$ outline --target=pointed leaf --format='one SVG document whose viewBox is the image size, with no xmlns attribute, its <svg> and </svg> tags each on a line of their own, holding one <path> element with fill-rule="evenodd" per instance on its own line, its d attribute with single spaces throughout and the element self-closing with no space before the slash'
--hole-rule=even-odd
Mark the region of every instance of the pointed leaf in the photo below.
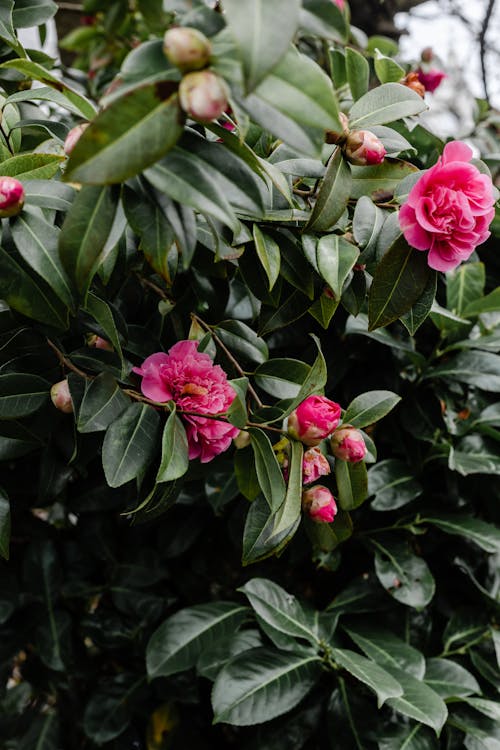
<svg viewBox="0 0 500 750">
<path fill-rule="evenodd" d="M 140 475 L 148 466 L 156 450 L 159 425 L 159 417 L 156 411 L 150 406 L 146 404 L 133 403 L 126 410 L 108 429 L 105 436 L 102 451 L 102 461 L 106 480 L 111 487 L 119 487 Z"/>
<path fill-rule="evenodd" d="M 317 243 L 316 252 L 316 262 L 319 274 L 327 283 L 336 299 L 340 299 L 344 284 L 359 256 L 359 249 L 343 238 L 334 234 L 322 236 Z"/>
<path fill-rule="evenodd" d="M 448 716 L 448 710 L 442 698 L 423 682 L 414 677 L 406 671 L 391 667 L 390 672 L 396 678 L 403 688 L 404 692 L 401 697 L 392 698 L 388 699 L 388 705 L 404 715 L 408 716 L 432 728 L 439 734 Z"/>
<path fill-rule="evenodd" d="M 496 553 L 500 553 L 500 530 L 493 525 L 479 519 L 464 515 L 443 515 L 439 514 L 423 519 L 422 522 L 430 523 L 436 526 L 446 533 L 456 535 L 462 536 L 478 545 L 482 549 L 492 554 Z"/>
<path fill-rule="evenodd" d="M 352 178 L 350 167 L 343 158 L 341 150 L 337 148 L 329 163 L 311 215 L 307 225 L 307 229 L 315 232 L 328 230 L 332 228 L 344 212 L 350 195 Z"/>
<path fill-rule="evenodd" d="M 174 405 L 166 422 L 162 439 L 162 455 L 161 462 L 155 482 L 163 482 L 172 481 L 179 478 L 185 474 L 188 468 L 189 463 L 188 454 L 188 444 L 185 430 L 183 425 L 176 412 Z"/>
<path fill-rule="evenodd" d="M 286 489 L 282 471 L 267 435 L 262 430 L 250 427 L 249 432 L 251 438 L 251 442 L 255 457 L 255 465 L 260 487 L 269 506 L 272 511 L 276 511 L 282 504 L 284 500 Z"/>
<path fill-rule="evenodd" d="M 279 275 L 280 267 L 280 248 L 274 239 L 262 231 L 257 224 L 253 224 L 253 234 L 257 255 L 265 271 L 269 281 L 269 290 L 271 290 L 276 282 Z"/>
<path fill-rule="evenodd" d="M 360 655 L 353 651 L 346 649 L 332 648 L 332 654 L 333 658 L 337 663 L 370 688 L 376 693 L 379 708 L 389 699 L 394 698 L 403 694 L 403 689 L 396 679 L 384 669 L 379 666 L 372 661 Z"/>
<path fill-rule="evenodd" d="M 460 665 L 455 662 L 448 659 L 436 658 L 427 659 L 427 663 L 424 681 L 430 687 L 442 698 L 459 697 L 482 692 L 476 679 L 470 672 Z"/>
<path fill-rule="evenodd" d="M 380 629 L 370 624 L 357 623 L 353 626 L 349 625 L 343 627 L 356 644 L 370 658 L 383 667 L 394 667 L 403 669 L 419 679 L 423 679 L 426 667 L 423 654 L 389 631 Z"/>
<path fill-rule="evenodd" d="M 358 129 L 372 125 L 382 125 L 406 117 L 418 114 L 428 108 L 426 104 L 421 97 L 409 88 L 398 83 L 386 83 L 370 91 L 355 102 L 350 111 L 349 117 L 351 129 Z"/>
<path fill-rule="evenodd" d="M 121 415 L 130 404 L 129 398 L 124 394 L 111 374 L 104 371 L 90 382 L 85 392 L 78 414 L 77 428 L 80 433 L 87 433 L 104 430 Z"/>
<path fill-rule="evenodd" d="M 419 608 L 425 607 L 433 598 L 435 591 L 435 581 L 424 559 L 413 555 L 407 545 L 397 542 L 386 542 L 382 544 L 373 540 L 374 546 L 376 547 L 375 568 L 378 579 L 387 592 L 398 601 L 408 606 Z"/>
<path fill-rule="evenodd" d="M 352 510 L 360 506 L 368 498 L 368 478 L 366 465 L 363 461 L 356 463 L 350 463 L 336 458 L 335 465 L 335 475 L 337 484 L 339 505 L 343 510 L 348 511 Z"/>
<path fill-rule="evenodd" d="M 29 415 L 41 408 L 48 400 L 50 386 L 47 381 L 35 375 L 18 373 L 0 375 L 0 419 L 15 419 Z"/>
<path fill-rule="evenodd" d="M 369 391 L 355 398 L 348 406 L 343 416 L 343 422 L 358 428 L 362 428 L 372 424 L 385 416 L 401 401 L 401 397 L 390 391 Z"/>
</svg>

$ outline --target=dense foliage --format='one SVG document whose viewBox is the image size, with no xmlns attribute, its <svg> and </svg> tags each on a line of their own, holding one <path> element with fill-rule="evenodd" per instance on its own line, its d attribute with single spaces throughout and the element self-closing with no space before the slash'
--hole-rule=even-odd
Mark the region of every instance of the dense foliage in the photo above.
<svg viewBox="0 0 500 750">
<path fill-rule="evenodd" d="M 493 218 L 498 156 L 498 119 L 479 101 L 476 129 L 468 141 L 484 159 L 472 159 L 466 145 L 445 144 L 417 120 L 427 104 L 413 74 L 417 64 L 400 60 L 395 42 L 350 27 L 348 5 L 340 0 L 225 0 L 221 3 L 85 0 L 83 23 L 60 43 L 76 56 L 71 70 L 18 42 L 17 29 L 44 25 L 57 11 L 52 0 L 4 0 L 0 8 L 0 208 L 3 212 L 0 257 L 0 553 L 4 559 L 0 587 L 0 737 L 6 750 L 43 750 L 241 747 L 245 750 L 399 750 L 494 750 L 500 748 L 500 512 L 500 401 L 500 263 L 493 235 L 500 235 L 500 217 Z M 174 24 L 198 30 L 197 44 L 210 47 L 200 66 L 175 64 L 163 51 L 163 33 Z M 303 489 L 320 466 L 330 515 L 315 511 Z M 319 417 L 304 428 L 306 406 L 313 404 Z M 344 443 L 337 426 L 354 428 Z M 420 201 L 433 208 L 423 221 Z"/>
</svg>

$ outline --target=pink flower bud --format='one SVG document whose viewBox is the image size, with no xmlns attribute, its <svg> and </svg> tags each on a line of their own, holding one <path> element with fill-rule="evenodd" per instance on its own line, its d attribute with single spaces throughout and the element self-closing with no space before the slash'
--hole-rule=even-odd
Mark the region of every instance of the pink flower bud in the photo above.
<svg viewBox="0 0 500 750">
<path fill-rule="evenodd" d="M 330 465 L 328 461 L 321 451 L 320 447 L 313 447 L 305 451 L 303 458 L 303 483 L 304 485 L 312 483 L 321 477 L 330 474 L 331 470 Z"/>
<path fill-rule="evenodd" d="M 291 436 L 309 446 L 316 446 L 333 432 L 340 422 L 341 414 L 341 407 L 336 403 L 323 396 L 313 395 L 305 399 L 290 415 L 288 419 L 288 431 Z"/>
<path fill-rule="evenodd" d="M 51 398 L 53 403 L 56 408 L 66 414 L 73 413 L 73 403 L 71 397 L 67 379 L 60 381 L 52 386 L 50 392 Z"/>
<path fill-rule="evenodd" d="M 337 430 L 331 438 L 331 447 L 333 455 L 337 458 L 350 463 L 356 463 L 362 461 L 366 454 L 366 447 L 361 433 L 356 429 L 350 426 L 346 425 Z"/>
<path fill-rule="evenodd" d="M 212 49 L 209 41 L 206 36 L 195 28 L 187 27 L 174 27 L 166 31 L 163 42 L 163 49 L 164 53 L 170 62 L 175 65 L 182 71 L 189 71 L 202 69 L 208 65 Z"/>
<path fill-rule="evenodd" d="M 383 161 L 386 154 L 386 150 L 380 140 L 374 134 L 369 131 L 363 130 L 357 130 L 351 132 L 347 138 L 345 149 L 345 154 L 349 162 L 354 165 L 361 166 L 365 166 L 378 165 Z"/>
<path fill-rule="evenodd" d="M 114 348 L 111 343 L 107 340 L 97 335 L 90 335 L 87 341 L 88 346 L 103 350 L 110 351 L 114 351 Z"/>
<path fill-rule="evenodd" d="M 83 123 L 76 126 L 69 131 L 66 137 L 64 144 L 64 151 L 67 156 L 69 156 L 73 150 L 77 142 L 83 133 L 86 128 L 88 127 L 89 123 Z"/>
<path fill-rule="evenodd" d="M 323 522 L 332 523 L 337 512 L 337 507 L 335 499 L 329 489 L 321 485 L 317 485 L 304 491 L 302 495 L 302 510 L 307 513 L 312 520 L 316 522 Z"/>
<path fill-rule="evenodd" d="M 432 93 L 437 89 L 443 80 L 443 79 L 447 77 L 443 71 L 436 69 L 432 69 L 425 71 L 419 69 L 417 72 L 419 81 L 425 88 L 425 90 Z"/>
<path fill-rule="evenodd" d="M 220 117 L 224 113 L 228 106 L 229 91 L 225 82 L 222 78 L 211 71 L 206 70 L 198 72 L 188 73 L 181 81 L 179 88 L 180 103 L 183 110 L 195 119 L 205 122 L 209 122 Z"/>
<path fill-rule="evenodd" d="M 5 218 L 18 215 L 22 209 L 24 202 L 25 194 L 23 186 L 19 180 L 9 176 L 0 176 L 0 218 Z"/>
</svg>

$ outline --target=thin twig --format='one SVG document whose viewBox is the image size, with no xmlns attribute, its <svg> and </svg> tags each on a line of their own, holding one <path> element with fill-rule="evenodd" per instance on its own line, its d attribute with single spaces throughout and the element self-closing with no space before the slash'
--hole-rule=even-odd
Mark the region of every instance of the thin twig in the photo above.
<svg viewBox="0 0 500 750">
<path fill-rule="evenodd" d="M 489 0 L 479 35 L 478 39 L 480 48 L 480 56 L 481 72 L 486 101 L 489 103 L 489 96 L 486 63 L 486 37 L 495 4 L 495 0 Z"/>
<path fill-rule="evenodd" d="M 66 368 L 77 374 L 81 377 L 87 380 L 92 380 L 94 376 L 91 376 L 86 373 L 73 364 L 55 344 L 51 340 L 47 338 L 47 343 L 57 356 L 61 365 Z"/>
</svg>

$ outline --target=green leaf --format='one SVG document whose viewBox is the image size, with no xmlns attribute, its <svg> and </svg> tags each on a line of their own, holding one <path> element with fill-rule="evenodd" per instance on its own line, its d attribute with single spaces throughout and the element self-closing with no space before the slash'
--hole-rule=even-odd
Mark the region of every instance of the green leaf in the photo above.
<svg viewBox="0 0 500 750">
<path fill-rule="evenodd" d="M 9 69 L 13 69 L 23 74 L 27 77 L 45 84 L 49 87 L 53 88 L 62 93 L 84 119 L 91 120 L 95 115 L 95 110 L 91 102 L 48 71 L 39 64 L 23 58 L 19 59 L 9 60 L 1 64 L 0 68 Z"/>
<path fill-rule="evenodd" d="M 53 609 L 51 603 L 45 615 L 38 624 L 36 630 L 36 638 L 39 655 L 41 660 L 46 666 L 55 671 L 64 672 L 67 667 L 68 659 L 70 652 L 71 618 L 67 610 Z"/>
<path fill-rule="evenodd" d="M 290 528 L 286 529 L 279 535 L 273 535 L 275 516 L 271 512 L 267 503 L 261 495 L 251 505 L 247 515 L 243 538 L 242 564 L 247 565 L 267 558 L 273 555 L 278 555 L 288 543 L 297 529 L 300 519 Z"/>
<path fill-rule="evenodd" d="M 480 314 L 490 312 L 496 312 L 500 310 L 500 287 L 498 287 L 484 297 L 470 302 L 463 311 L 464 316 L 468 318 L 470 317 L 474 317 Z"/>
<path fill-rule="evenodd" d="M 348 26 L 346 15 L 341 11 L 337 5 L 329 0 L 303 0 L 300 21 L 301 28 L 316 36 L 320 36 L 328 40 L 334 40 L 344 44 L 348 35 Z M 337 81 L 334 76 L 336 87 L 339 88 L 342 84 Z"/>
<path fill-rule="evenodd" d="M 345 54 L 345 59 L 347 80 L 350 88 L 353 99 L 355 101 L 361 98 L 368 90 L 370 70 L 368 61 L 362 54 L 352 47 L 346 47 Z"/>
<path fill-rule="evenodd" d="M 462 536 L 478 545 L 482 549 L 491 554 L 500 553 L 500 530 L 493 525 L 479 519 L 464 515 L 454 515 L 434 514 L 421 520 L 422 523 L 430 523 L 436 526 L 443 531 L 449 534 Z"/>
<path fill-rule="evenodd" d="M 12 20 L 12 12 L 14 5 L 14 0 L 5 0 L 0 8 L 0 38 L 7 42 L 9 44 L 17 45 L 18 44 Z"/>
<path fill-rule="evenodd" d="M 427 284 L 422 294 L 409 311 L 399 318 L 412 337 L 416 332 L 429 315 L 435 300 L 437 285 L 437 274 L 433 272 L 430 276 Z"/>
<path fill-rule="evenodd" d="M 446 278 L 446 296 L 447 302 L 446 307 L 453 313 L 460 317 L 463 315 L 467 307 L 472 303 L 477 303 L 482 301 L 485 283 L 485 268 L 483 263 L 472 263 L 462 264 L 457 268 L 447 273 Z"/>
<path fill-rule="evenodd" d="M 327 380 L 327 368 L 325 360 L 320 347 L 320 343 L 316 336 L 312 335 L 318 350 L 318 353 L 314 362 L 310 368 L 307 376 L 303 382 L 299 391 L 293 400 L 288 406 L 283 416 L 284 417 L 291 413 L 299 404 L 309 396 L 315 393 L 321 392 L 325 385 Z"/>
<path fill-rule="evenodd" d="M 162 453 L 161 462 L 155 482 L 166 482 L 175 480 L 183 476 L 186 472 L 189 466 L 188 453 L 188 444 L 185 430 L 183 425 L 176 413 L 175 406 L 173 406 L 166 422 L 162 439 Z"/>
<path fill-rule="evenodd" d="M 296 638 L 304 638 L 315 646 L 318 642 L 318 638 L 314 630 L 314 617 L 306 613 L 296 598 L 272 581 L 261 578 L 253 578 L 239 589 L 246 595 L 252 607 L 258 616 L 268 624 L 281 632 Z"/>
<path fill-rule="evenodd" d="M 260 492 L 260 487 L 255 468 L 255 463 L 253 459 L 253 451 L 249 446 L 248 448 L 240 449 L 235 452 L 234 461 L 234 470 L 239 490 L 244 497 L 251 501 L 256 499 Z"/>
<path fill-rule="evenodd" d="M 394 193 L 396 188 L 403 179 L 408 175 L 417 172 L 416 167 L 408 162 L 399 159 L 391 158 L 385 158 L 383 162 L 379 165 L 371 166 L 355 166 L 351 167 L 352 179 L 350 190 L 350 199 L 356 200 L 364 196 L 370 198 L 374 201 L 388 200 Z"/>
<path fill-rule="evenodd" d="M 27 206 L 39 206 L 43 208 L 51 208 L 60 211 L 66 211 L 70 209 L 76 194 L 74 188 L 61 182 L 50 180 L 35 179 L 37 180 L 23 182 L 25 190 Z"/>
<path fill-rule="evenodd" d="M 59 171 L 60 166 L 65 157 L 55 154 L 30 153 L 32 154 L 22 154 L 13 156 L 3 161 L 1 167 L 2 175 L 15 177 L 19 180 L 49 179 L 55 176 Z"/>
<path fill-rule="evenodd" d="M 130 400 L 123 392 L 111 374 L 104 371 L 90 382 L 85 392 L 78 414 L 77 428 L 80 433 L 89 433 L 104 430 L 121 415 L 130 404 Z"/>
<path fill-rule="evenodd" d="M 409 247 L 405 239 L 400 236 L 383 257 L 375 272 L 369 296 L 369 331 L 389 324 L 411 309 L 413 305 L 423 293 L 429 281 L 432 271 L 427 264 L 427 258 L 425 254 Z"/>
<path fill-rule="evenodd" d="M 235 352 L 239 356 L 251 362 L 262 363 L 268 359 L 269 354 L 267 344 L 246 324 L 237 320 L 226 320 L 218 324 L 213 330 L 216 334 L 230 350 Z"/>
<path fill-rule="evenodd" d="M 56 13 L 58 9 L 57 4 L 51 0 L 16 0 L 13 12 L 13 22 L 15 28 L 29 28 L 42 25 L 52 18 Z"/>
<path fill-rule="evenodd" d="M 59 249 L 61 260 L 66 271 L 82 296 L 86 294 L 93 277 L 103 260 L 105 246 L 112 227 L 115 215 L 118 195 L 109 187 L 84 186 L 80 191 L 67 215 L 61 230 Z"/>
<path fill-rule="evenodd" d="M 136 89 L 111 104 L 101 112 L 83 133 L 71 154 L 67 167 L 66 174 L 68 179 L 88 184 L 108 184 L 122 182 L 152 165 L 174 147 L 185 129 L 176 92 L 165 98 L 160 84 L 150 84 Z"/>
<path fill-rule="evenodd" d="M 423 654 L 389 631 L 380 629 L 370 624 L 357 623 L 356 625 L 344 626 L 344 629 L 356 644 L 370 658 L 383 667 L 396 667 L 408 672 L 419 679 L 423 679 L 426 667 Z"/>
<path fill-rule="evenodd" d="M 438 742 L 435 736 L 431 734 L 427 728 L 421 724 L 414 724 L 411 728 L 404 724 L 398 726 L 398 728 L 393 730 L 389 736 L 384 733 L 384 737 L 380 739 L 378 750 L 439 750 Z"/>
<path fill-rule="evenodd" d="M 403 691 L 399 681 L 395 679 L 385 670 L 372 661 L 360 655 L 353 651 L 346 649 L 332 648 L 332 657 L 339 665 L 345 669 L 375 692 L 379 709 L 388 699 L 403 695 Z"/>
<path fill-rule="evenodd" d="M 278 307 L 266 308 L 262 307 L 261 312 L 259 334 L 265 335 L 282 328 L 286 327 L 302 317 L 307 311 L 310 305 L 310 298 L 296 288 L 290 295 L 285 295 Z"/>
<path fill-rule="evenodd" d="M 249 611 L 247 607 L 236 605 L 235 603 L 219 601 L 182 609 L 163 622 L 151 636 L 146 649 L 146 658 L 147 670 L 149 678 L 164 677 L 184 671 L 194 666 L 202 653 L 224 637 L 233 634 L 247 617 Z"/>
<path fill-rule="evenodd" d="M 159 417 L 156 411 L 148 404 L 133 403 L 125 411 L 108 429 L 105 436 L 102 451 L 102 462 L 107 483 L 112 487 L 119 487 L 140 475 L 148 466 L 156 450 L 159 427 Z"/>
<path fill-rule="evenodd" d="M 262 0 L 252 0 L 243 4 L 238 0 L 224 0 L 225 17 L 230 31 L 236 42 L 240 58 L 242 62 L 247 92 L 252 91 L 279 62 L 286 53 L 298 27 L 300 2 L 296 0 L 276 0 L 272 3 Z M 275 34 L 278 27 L 280 31 L 279 35 Z"/>
<path fill-rule="evenodd" d="M 406 544 L 399 542 L 384 542 L 382 545 L 379 541 L 371 540 L 376 549 L 375 562 L 375 568 L 378 579 L 387 592 L 398 601 L 410 607 L 423 608 L 432 600 L 435 592 L 435 581 L 424 559 L 414 555 Z"/>
<path fill-rule="evenodd" d="M 376 248 L 376 242 L 385 219 L 385 215 L 384 211 L 376 206 L 368 196 L 362 195 L 357 202 L 354 212 L 352 227 L 355 241 L 363 250 L 363 256 L 370 254 Z"/>
<path fill-rule="evenodd" d="M 475 351 L 464 351 L 451 357 L 444 363 L 428 370 L 424 377 L 428 379 L 437 377 L 468 384 L 487 391 L 500 392 L 500 356 L 489 352 Z"/>
<path fill-rule="evenodd" d="M 250 435 L 255 458 L 255 466 L 260 487 L 268 504 L 271 511 L 277 511 L 280 507 L 285 499 L 286 489 L 281 468 L 278 462 L 268 437 L 261 429 L 251 428 L 248 431 Z"/>
<path fill-rule="evenodd" d="M 86 736 L 98 744 L 107 743 L 122 734 L 129 725 L 133 708 L 133 701 L 134 695 L 142 685 L 144 677 L 131 684 L 130 675 L 122 674 L 111 680 L 104 680 L 92 696 L 86 706 L 83 716 L 83 728 Z"/>
<path fill-rule="evenodd" d="M 273 288 L 278 278 L 280 269 L 280 250 L 279 246 L 274 239 L 262 231 L 257 224 L 253 224 L 253 236 L 257 255 L 263 267 L 269 281 L 269 291 Z"/>
<path fill-rule="evenodd" d="M 375 391 L 377 390 L 364 393 L 354 399 L 349 405 L 343 415 L 343 422 L 358 428 L 362 428 L 370 425 L 378 421 L 388 414 L 401 400 L 401 397 L 390 391 Z"/>
<path fill-rule="evenodd" d="M 316 247 L 316 262 L 319 274 L 328 284 L 334 296 L 337 301 L 341 297 L 344 284 L 359 256 L 359 250 L 352 244 L 343 238 L 334 234 L 330 234 L 320 238 Z"/>
<path fill-rule="evenodd" d="M 261 364 L 254 373 L 254 379 L 256 384 L 267 393 L 279 399 L 295 398 L 299 392 L 310 371 L 310 366 L 298 360 L 281 358 L 275 358 Z"/>
<path fill-rule="evenodd" d="M 122 377 L 126 374 L 126 368 L 124 360 L 120 338 L 114 316 L 110 307 L 106 302 L 90 291 L 86 299 L 85 309 L 102 328 L 106 338 L 110 341 L 122 362 Z"/>
<path fill-rule="evenodd" d="M 330 161 L 306 229 L 314 232 L 327 231 L 333 227 L 345 210 L 351 191 L 351 168 L 343 158 L 341 150 L 337 148 Z"/>
<path fill-rule="evenodd" d="M 30 726 L 28 730 L 21 739 L 19 745 L 19 750 L 57 750 L 60 746 L 59 722 L 56 713 L 50 712 L 42 715 L 30 722 Z"/>
<path fill-rule="evenodd" d="M 428 108 L 421 97 L 409 88 L 398 83 L 385 83 L 367 93 L 355 102 L 350 111 L 349 117 L 351 129 L 358 129 L 373 125 L 382 125 L 406 117 L 418 114 Z"/>
<path fill-rule="evenodd" d="M 442 698 L 459 697 L 482 692 L 476 679 L 470 672 L 460 665 L 455 662 L 448 659 L 436 658 L 427 659 L 427 663 L 424 681 L 430 687 Z"/>
<path fill-rule="evenodd" d="M 29 266 L 45 280 L 67 308 L 73 308 L 73 296 L 68 279 L 61 265 L 58 252 L 59 230 L 53 225 L 47 222 L 40 210 L 27 207 L 9 224 L 12 236 L 19 253 Z"/>
<path fill-rule="evenodd" d="M 363 461 L 356 463 L 350 463 L 336 458 L 335 465 L 335 475 L 337 484 L 339 505 L 343 510 L 350 511 L 360 506 L 368 498 L 368 478 L 366 465 Z"/>
<path fill-rule="evenodd" d="M 423 490 L 420 484 L 414 477 L 413 473 L 407 465 L 397 459 L 388 459 L 377 464 L 369 470 L 368 479 L 369 494 L 376 496 L 372 502 L 372 509 L 380 511 L 390 511 L 403 506 L 420 496 Z"/>
<path fill-rule="evenodd" d="M 448 716 L 448 712 L 445 702 L 431 688 L 405 671 L 391 667 L 390 672 L 400 683 L 404 691 L 401 697 L 392 698 L 388 699 L 388 705 L 397 711 L 418 721 L 432 728 L 439 734 Z"/>
<path fill-rule="evenodd" d="M 258 648 L 243 652 L 225 666 L 219 674 L 215 682 L 212 693 L 212 701 L 215 723 L 223 722 L 239 726 L 249 726 L 271 720 L 293 709 L 311 689 L 321 675 L 321 662 L 317 656 L 307 656 L 275 651 L 263 648 Z"/>
<path fill-rule="evenodd" d="M 227 420 L 232 424 L 241 429 L 245 428 L 248 418 L 248 409 L 246 399 L 249 381 L 247 377 L 240 377 L 242 378 L 233 379 L 228 382 L 236 393 L 236 396 L 232 403 L 227 411 Z"/>
<path fill-rule="evenodd" d="M 10 504 L 8 496 L 2 488 L 0 488 L 0 556 L 9 561 L 9 551 L 11 528 L 11 523 Z"/>
<path fill-rule="evenodd" d="M 295 441 L 291 441 L 290 448 L 289 475 L 287 485 L 286 494 L 282 505 L 276 513 L 272 533 L 270 539 L 271 540 L 275 537 L 280 537 L 282 533 L 288 530 L 295 529 L 297 522 L 300 518 L 301 514 L 302 484 L 302 480 L 303 458 L 304 448 L 302 443 Z"/>
<path fill-rule="evenodd" d="M 0 375 L 0 419 L 17 419 L 33 413 L 37 411 L 48 402 L 49 390 L 50 386 L 47 381 L 36 375 L 17 373 Z"/>
<path fill-rule="evenodd" d="M 403 67 L 390 57 L 385 56 L 377 48 L 375 51 L 374 66 L 377 77 L 381 84 L 400 81 L 401 79 L 405 77 L 406 72 Z"/>
<path fill-rule="evenodd" d="M 477 434 L 467 436 L 456 444 L 456 446 L 451 446 L 448 459 L 448 467 L 451 471 L 455 471 L 463 476 L 467 476 L 471 474 L 490 474 L 497 475 L 500 470 L 500 458 L 497 443 L 492 440 L 488 441 Z"/>
</svg>

